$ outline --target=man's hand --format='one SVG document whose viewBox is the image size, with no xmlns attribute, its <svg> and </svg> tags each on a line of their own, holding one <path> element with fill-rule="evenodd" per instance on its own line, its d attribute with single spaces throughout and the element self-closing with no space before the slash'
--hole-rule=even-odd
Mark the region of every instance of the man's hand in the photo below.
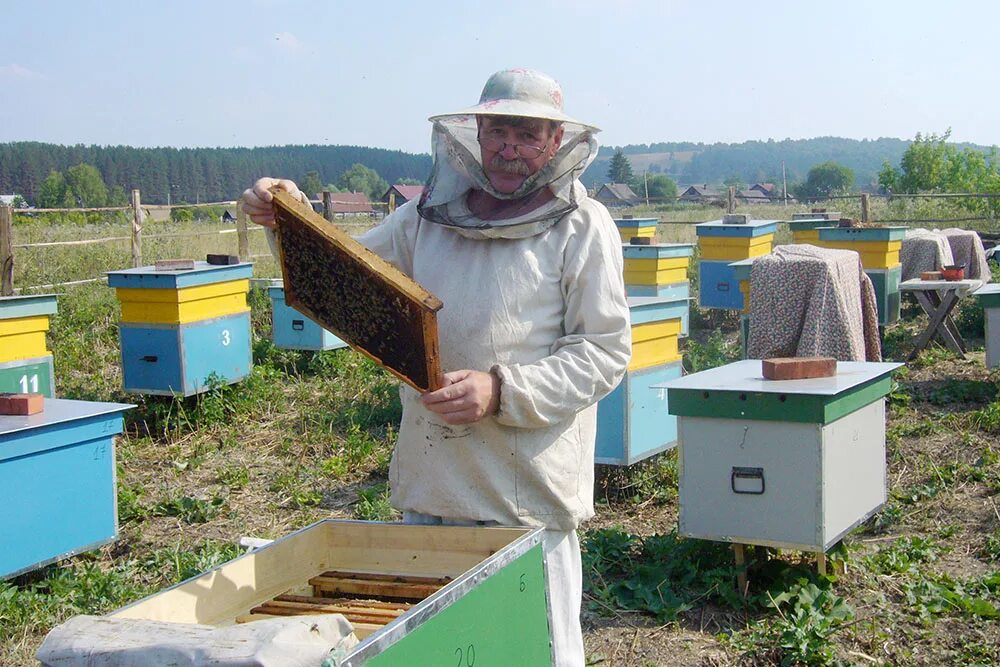
<svg viewBox="0 0 1000 667">
<path fill-rule="evenodd" d="M 301 199 L 301 194 L 295 183 L 290 180 L 265 177 L 256 181 L 252 187 L 244 191 L 241 200 L 241 206 L 253 222 L 269 228 L 274 228 L 274 217 L 272 201 L 272 196 L 268 189 L 276 186 L 286 191 L 295 197 Z"/>
<path fill-rule="evenodd" d="M 454 425 L 475 423 L 485 416 L 495 414 L 499 408 L 500 394 L 500 382 L 498 377 L 491 373 L 472 370 L 462 370 L 443 374 L 444 385 L 441 389 L 423 394 L 420 400 L 427 409 L 441 416 L 446 423 Z"/>
</svg>

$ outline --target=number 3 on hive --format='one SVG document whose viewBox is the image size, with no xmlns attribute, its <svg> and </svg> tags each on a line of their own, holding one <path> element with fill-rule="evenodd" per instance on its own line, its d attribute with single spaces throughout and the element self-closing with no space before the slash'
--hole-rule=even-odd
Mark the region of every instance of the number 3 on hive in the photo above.
<svg viewBox="0 0 1000 667">
<path fill-rule="evenodd" d="M 231 337 L 229 329 L 224 329 L 221 333 L 221 341 L 223 346 L 228 346 L 231 341 Z"/>
</svg>

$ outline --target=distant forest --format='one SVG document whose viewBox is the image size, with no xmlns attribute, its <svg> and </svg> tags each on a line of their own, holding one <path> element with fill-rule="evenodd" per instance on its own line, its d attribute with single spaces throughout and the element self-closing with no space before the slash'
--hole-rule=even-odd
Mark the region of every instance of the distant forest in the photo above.
<svg viewBox="0 0 1000 667">
<path fill-rule="evenodd" d="M 67 146 L 33 142 L 0 143 L 0 194 L 21 194 L 33 205 L 40 186 L 52 170 L 62 172 L 82 162 L 96 166 L 109 189 L 119 184 L 126 191 L 139 187 L 144 204 L 166 204 L 169 198 L 174 204 L 233 200 L 256 178 L 263 175 L 283 176 L 301 182 L 308 172 L 317 171 L 321 183 L 335 183 L 353 164 L 363 164 L 393 185 L 403 179 L 425 180 L 431 169 L 430 155 L 365 147 L 304 145 L 245 148 L 138 148 L 123 146 Z M 682 142 L 622 146 L 637 177 L 644 172 L 666 174 L 682 186 L 698 184 L 781 182 L 781 165 L 784 160 L 788 183 L 803 181 L 812 166 L 831 160 L 854 170 L 857 188 L 870 189 L 877 181 L 878 172 L 886 160 L 895 166 L 911 141 L 899 139 L 856 140 L 822 136 L 814 139 L 709 144 Z M 594 164 L 584 174 L 583 181 L 589 188 L 607 182 L 608 164 L 616 148 L 604 146 Z M 957 143 L 979 150 L 985 147 Z"/>
<path fill-rule="evenodd" d="M 644 168 L 650 173 L 664 173 L 680 185 L 705 184 L 709 185 L 740 181 L 748 186 L 758 182 L 781 183 L 783 160 L 788 184 L 804 181 L 811 167 L 824 162 L 833 161 L 853 169 L 856 179 L 855 186 L 860 189 L 872 189 L 877 186 L 878 174 L 886 160 L 896 166 L 912 140 L 881 138 L 874 140 L 858 140 L 835 137 L 820 137 L 811 139 L 708 144 L 683 142 L 622 146 L 622 152 L 629 158 L 636 176 L 641 176 Z M 582 180 L 589 187 L 605 182 L 614 147 L 604 147 Z M 988 152 L 988 148 L 967 143 L 955 145 L 960 149 L 967 147 Z"/>
<path fill-rule="evenodd" d="M 108 188 L 119 185 L 127 192 L 137 187 L 140 191 L 143 203 L 166 204 L 169 198 L 173 204 L 233 200 L 259 176 L 269 175 L 292 179 L 301 183 L 306 173 L 316 171 L 322 184 L 336 183 L 342 173 L 359 163 L 374 170 L 391 184 L 403 179 L 425 180 L 431 166 L 430 156 L 367 147 L 306 145 L 247 148 L 138 148 L 123 146 L 67 146 L 33 142 L 0 143 L 0 194 L 20 194 L 33 205 L 41 185 L 51 171 L 63 172 L 80 163 L 92 164 L 99 170 Z"/>
</svg>

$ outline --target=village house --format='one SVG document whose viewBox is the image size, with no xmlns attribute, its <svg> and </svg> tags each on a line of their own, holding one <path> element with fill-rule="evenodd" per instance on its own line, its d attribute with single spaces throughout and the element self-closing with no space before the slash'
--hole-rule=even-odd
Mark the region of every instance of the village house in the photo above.
<svg viewBox="0 0 1000 667">
<path fill-rule="evenodd" d="M 331 215 L 336 218 L 342 218 L 348 216 L 373 216 L 375 211 L 366 193 L 360 192 L 331 192 L 330 211 Z M 322 202 L 319 209 L 322 210 Z"/>
<path fill-rule="evenodd" d="M 755 183 L 748 189 L 750 190 L 759 192 L 769 199 L 780 197 L 780 194 L 776 190 L 775 184 L 771 183 Z"/>
<path fill-rule="evenodd" d="M 706 203 L 719 200 L 720 195 L 706 185 L 691 185 L 678 196 L 678 200 L 695 203 Z"/>
<path fill-rule="evenodd" d="M 750 204 L 765 204 L 770 203 L 770 198 L 765 193 L 760 190 L 754 189 L 739 191 L 736 196 L 740 202 Z"/>
<path fill-rule="evenodd" d="M 392 197 L 394 205 L 397 208 L 411 200 L 415 199 L 419 199 L 423 192 L 424 185 L 409 185 L 397 184 L 390 187 L 381 198 L 380 201 L 388 205 L 390 202 L 390 197 Z"/>
<path fill-rule="evenodd" d="M 610 208 L 617 208 L 635 206 L 640 203 L 640 199 L 631 189 L 627 184 L 617 183 L 609 183 L 604 185 L 596 192 L 595 199 Z"/>
</svg>

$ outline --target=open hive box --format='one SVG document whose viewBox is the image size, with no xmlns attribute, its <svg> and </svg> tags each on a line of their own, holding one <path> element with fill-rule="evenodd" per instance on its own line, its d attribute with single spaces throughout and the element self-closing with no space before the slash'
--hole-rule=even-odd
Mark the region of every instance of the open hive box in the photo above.
<svg viewBox="0 0 1000 667">
<path fill-rule="evenodd" d="M 207 572 L 114 612 L 111 617 L 207 625 L 219 627 L 280 615 L 341 613 L 351 622 L 361 642 L 335 664 L 339 667 L 462 664 L 531 666 L 552 664 L 540 528 L 424 526 L 351 521 L 325 520 L 291 534 Z"/>
<path fill-rule="evenodd" d="M 310 317 L 322 326 L 420 391 L 431 391 L 441 386 L 436 313 L 443 305 L 441 301 L 395 267 L 341 231 L 285 191 L 272 189 L 278 243 L 287 304 Z"/>
</svg>

